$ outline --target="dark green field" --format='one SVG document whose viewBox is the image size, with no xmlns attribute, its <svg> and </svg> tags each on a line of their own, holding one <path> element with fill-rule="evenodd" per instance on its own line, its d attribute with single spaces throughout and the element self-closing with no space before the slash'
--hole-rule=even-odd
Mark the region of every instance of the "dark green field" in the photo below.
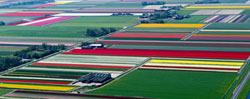
<svg viewBox="0 0 250 99">
<path fill-rule="evenodd" d="M 228 23 L 214 23 L 205 28 L 206 29 L 216 29 L 221 30 L 219 29 L 224 30 L 250 30 L 249 23 L 230 23 L 232 24 Z"/>
<path fill-rule="evenodd" d="M 83 17 L 75 19 L 74 19 L 67 21 L 51 25 L 52 26 L 60 26 L 65 27 L 63 26 L 72 27 L 96 27 L 94 28 L 101 27 L 114 27 L 121 28 L 125 26 L 128 26 L 136 24 L 138 22 L 137 17 L 133 16 L 107 16 L 103 17 Z"/>
<path fill-rule="evenodd" d="M 225 94 L 232 84 L 235 79 L 237 75 L 237 74 L 229 73 L 225 73 L 203 72 L 194 72 L 180 71 L 148 70 L 137 70 L 116 81 L 105 86 L 97 90 L 87 93 L 91 94 L 108 95 L 123 96 L 146 97 L 150 98 L 175 99 L 222 99 Z"/>
<path fill-rule="evenodd" d="M 198 30 L 195 28 L 129 28 L 131 29 L 127 29 L 127 30 L 123 32 L 134 33 L 190 33 L 195 30 Z"/>
<path fill-rule="evenodd" d="M 191 18 L 186 18 L 182 20 L 174 20 L 172 21 L 166 20 L 165 23 L 201 23 L 199 22 L 203 20 L 208 17 L 210 16 L 204 15 L 194 15 L 196 16 L 191 16 Z"/>
<path fill-rule="evenodd" d="M 0 89 L 0 96 L 1 96 L 10 92 L 14 90 L 8 89 Z"/>
<path fill-rule="evenodd" d="M 68 38 L 90 38 L 92 37 L 87 37 L 85 36 L 85 32 L 87 28 L 109 27 L 121 28 L 125 26 L 129 26 L 135 24 L 136 24 L 137 20 L 136 17 L 133 16 L 129 17 L 121 17 L 117 16 L 119 17 L 84 17 L 76 19 L 70 20 L 63 22 L 47 26 L 32 26 L 34 27 L 28 26 L 4 26 L 0 27 L 0 36 L 6 36 L 25 37 L 49 37 Z"/>
</svg>

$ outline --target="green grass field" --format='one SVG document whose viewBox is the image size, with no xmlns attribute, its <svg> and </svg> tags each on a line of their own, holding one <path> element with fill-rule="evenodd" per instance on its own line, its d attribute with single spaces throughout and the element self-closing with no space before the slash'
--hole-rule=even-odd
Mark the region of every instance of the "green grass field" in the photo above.
<svg viewBox="0 0 250 99">
<path fill-rule="evenodd" d="M 202 15 L 194 15 L 196 16 L 191 16 L 191 18 L 186 18 L 182 20 L 177 20 L 169 21 L 171 20 L 166 20 L 165 23 L 201 23 L 199 22 L 203 20 L 208 17 L 210 16 Z"/>
<path fill-rule="evenodd" d="M 246 15 L 250 15 L 250 10 L 245 10 L 240 14 Z"/>
<path fill-rule="evenodd" d="M 87 28 L 109 27 L 121 28 L 125 26 L 129 26 L 135 24 L 136 24 L 137 21 L 136 17 L 132 16 L 126 17 L 119 17 L 121 16 L 115 17 L 116 16 L 112 17 L 83 17 L 76 19 L 70 20 L 55 24 L 47 26 L 32 26 L 34 27 L 28 26 L 4 26 L 0 27 L 0 36 L 6 36 L 25 37 L 49 37 L 68 38 L 88 38 L 90 37 L 86 37 L 85 34 L 84 34 Z"/>
<path fill-rule="evenodd" d="M 177 10 L 176 12 L 180 15 L 189 15 L 199 10 Z"/>
<path fill-rule="evenodd" d="M 230 23 L 232 24 L 228 23 L 214 23 L 205 28 L 206 29 L 212 29 L 217 30 L 215 29 L 222 30 L 250 30 L 249 23 Z"/>
<path fill-rule="evenodd" d="M 0 56 L 6 56 L 14 54 L 15 51 L 19 51 L 24 49 L 27 47 L 19 47 L 11 46 L 7 47 L 3 46 L 0 46 Z"/>
<path fill-rule="evenodd" d="M 51 25 L 52 26 L 67 26 L 74 27 L 72 26 L 79 27 L 115 27 L 120 28 L 125 26 L 129 26 L 137 23 L 138 22 L 137 17 L 133 16 L 106 16 L 104 17 L 83 17 L 75 19 L 74 19 L 67 21 Z"/>
<path fill-rule="evenodd" d="M 222 99 L 225 94 L 232 84 L 235 79 L 237 75 L 238 74 L 228 73 L 203 72 L 174 71 L 154 70 L 137 70 L 116 81 L 109 84 L 101 88 L 94 91 L 88 92 L 88 94 L 110 95 L 119 96 L 127 96 L 142 97 L 167 99 Z"/>
<path fill-rule="evenodd" d="M 0 96 L 1 96 L 10 92 L 14 90 L 8 89 L 0 89 Z"/>
</svg>

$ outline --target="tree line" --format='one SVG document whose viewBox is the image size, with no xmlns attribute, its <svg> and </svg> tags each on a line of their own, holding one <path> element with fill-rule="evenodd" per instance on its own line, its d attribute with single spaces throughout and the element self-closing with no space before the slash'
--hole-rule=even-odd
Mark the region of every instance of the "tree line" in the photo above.
<svg viewBox="0 0 250 99">
<path fill-rule="evenodd" d="M 1 21 L 0 22 L 0 26 L 4 26 L 5 24 L 5 22 Z"/>
<path fill-rule="evenodd" d="M 21 50 L 22 51 L 16 51 L 13 55 L 9 56 L 0 56 L 0 71 L 3 71 L 13 67 L 18 66 L 22 64 L 26 63 L 33 59 L 38 59 L 42 57 L 46 56 L 59 51 L 62 50 L 66 49 L 65 45 L 51 46 L 52 45 L 43 44 L 41 45 L 30 46 L 29 48 Z"/>
<path fill-rule="evenodd" d="M 174 6 L 172 7 L 167 7 L 168 9 L 163 12 L 165 13 L 152 13 L 154 14 L 145 13 L 141 16 L 138 17 L 143 20 L 140 21 L 142 22 L 140 23 L 165 23 L 164 20 L 181 20 L 185 18 L 189 18 L 192 16 L 188 15 L 181 15 L 177 13 L 177 10 L 179 10 L 183 7 L 181 6 Z M 163 8 L 165 8 L 164 6 Z"/>
<path fill-rule="evenodd" d="M 15 56 L 25 59 L 38 59 L 40 58 L 59 51 L 62 50 L 64 50 L 66 48 L 65 45 L 60 45 L 56 46 L 48 45 L 44 43 L 44 44 L 41 45 L 37 45 L 31 46 L 28 48 L 20 51 L 16 51 L 14 54 L 14 56 Z"/>
<path fill-rule="evenodd" d="M 113 32 L 117 31 L 117 29 L 115 28 L 107 28 L 101 27 L 103 28 L 88 28 L 86 32 L 86 36 L 94 37 L 98 37 L 106 35 Z"/>
<path fill-rule="evenodd" d="M 151 2 L 147 2 L 145 1 L 141 3 L 143 5 L 141 6 L 154 5 L 162 5 L 167 3 L 163 1 Z"/>
</svg>

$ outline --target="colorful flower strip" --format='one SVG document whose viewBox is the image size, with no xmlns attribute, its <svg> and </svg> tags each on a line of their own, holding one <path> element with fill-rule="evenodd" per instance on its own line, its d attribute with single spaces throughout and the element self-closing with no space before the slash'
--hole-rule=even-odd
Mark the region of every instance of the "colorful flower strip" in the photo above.
<svg viewBox="0 0 250 99">
<path fill-rule="evenodd" d="M 111 37 L 129 37 L 144 38 L 182 38 L 188 35 L 190 33 L 118 33 L 108 36 Z"/>
<path fill-rule="evenodd" d="M 31 22 L 32 21 L 24 21 L 15 23 L 13 23 L 7 25 L 14 26 L 24 24 Z M 31 20 L 34 21 L 46 19 L 51 17 L 41 17 L 43 18 L 38 18 Z"/>
<path fill-rule="evenodd" d="M 40 42 L 0 42 L 0 44 L 5 45 L 41 45 L 44 43 Z M 66 46 L 71 46 L 75 44 L 73 43 L 47 43 L 45 44 L 52 45 L 57 45 L 64 44 Z"/>
<path fill-rule="evenodd" d="M 69 91 L 74 89 L 78 87 L 76 86 L 56 86 L 42 85 L 36 85 L 22 84 L 14 84 L 4 83 L 0 83 L 0 87 L 5 88 L 10 88 L 19 89 L 23 89 L 38 90 L 43 90 L 58 91 Z"/>
<path fill-rule="evenodd" d="M 36 6 L 33 6 L 33 8 L 41 8 L 55 6 L 57 5 L 70 3 L 73 1 L 62 1 L 60 2 L 50 3 Z"/>
<path fill-rule="evenodd" d="M 250 8 L 250 6 L 188 6 L 190 7 L 186 7 L 186 9 L 246 9 Z"/>
<path fill-rule="evenodd" d="M 88 72 L 103 73 L 115 73 L 120 74 L 123 72 L 119 71 L 109 71 L 95 70 L 86 70 L 72 69 L 65 69 L 51 68 L 46 68 L 32 67 L 24 67 L 18 70 L 32 70 L 47 71 L 56 71 L 54 72 L 58 71 L 71 72 Z M 74 79 L 70 79 L 68 80 L 72 80 Z"/>
<path fill-rule="evenodd" d="M 30 24 L 27 26 L 43 26 L 52 24 L 64 21 L 77 18 L 79 17 L 53 17 L 53 19 L 42 21 L 35 23 Z"/>
<path fill-rule="evenodd" d="M 28 83 L 36 83 L 49 84 L 69 84 L 69 82 L 62 82 L 48 81 L 38 81 L 24 80 L 18 80 L 4 79 L 0 79 L 0 82 L 15 82 Z"/>
<path fill-rule="evenodd" d="M 133 67 L 127 66 L 111 66 L 97 65 L 90 65 L 76 64 L 67 64 L 53 63 L 41 63 L 37 62 L 39 63 L 35 63 L 31 65 L 42 66 L 58 66 L 73 67 L 83 67 L 98 68 L 114 68 L 125 69 L 129 69 Z"/>
<path fill-rule="evenodd" d="M 43 16 L 47 15 L 58 14 L 56 13 L 7 13 L 9 14 L 4 14 L 0 15 L 1 16 Z"/>
<path fill-rule="evenodd" d="M 127 56 L 137 56 L 156 57 L 172 57 L 191 58 L 210 58 L 227 59 L 247 59 L 250 54 L 249 52 L 228 52 L 210 51 L 186 51 L 168 50 L 150 50 L 134 49 L 136 50 L 130 49 L 93 49 L 95 50 L 89 49 L 74 49 L 68 52 L 64 52 L 64 54 L 73 54 L 98 55 L 108 55 Z"/>
<path fill-rule="evenodd" d="M 193 36 L 187 39 L 190 40 L 220 40 L 235 41 L 250 41 L 250 37 L 225 37 L 211 36 Z"/>
<path fill-rule="evenodd" d="M 161 60 L 157 59 L 159 60 L 155 59 L 152 59 L 154 60 L 150 60 L 149 63 L 174 63 L 189 64 L 201 64 L 216 65 L 227 65 L 240 66 L 244 64 L 244 62 L 227 62 L 213 61 L 204 61 L 190 60 L 166 60 L 168 59 Z"/>
<path fill-rule="evenodd" d="M 245 22 L 249 17 L 250 16 L 244 15 L 220 15 L 222 16 L 217 15 L 215 16 L 211 16 L 199 22 L 202 23 L 236 23 Z"/>
<path fill-rule="evenodd" d="M 247 35 L 241 34 L 243 35 L 231 34 L 195 34 L 192 36 L 204 36 L 217 37 L 250 37 L 250 35 L 249 35 L 245 34 Z"/>
<path fill-rule="evenodd" d="M 142 28 L 140 27 L 149 28 L 200 28 L 206 25 L 207 24 L 141 24 L 134 27 L 138 28 Z"/>
<path fill-rule="evenodd" d="M 149 40 L 145 41 L 139 40 L 99 40 L 97 41 L 101 41 L 105 44 L 110 45 L 152 45 L 156 46 L 154 45 L 161 46 L 194 46 L 198 47 L 196 46 L 205 47 L 234 47 L 236 46 L 240 48 L 250 48 L 250 43 L 244 42 L 216 42 L 200 41 L 192 42 L 194 41 L 155 41 Z M 211 30 L 214 31 L 221 31 L 219 30 Z M 208 31 L 210 30 L 205 30 Z M 221 30 L 224 31 L 226 30 Z"/>
<path fill-rule="evenodd" d="M 145 64 L 141 67 L 139 68 L 144 69 L 158 69 L 175 70 L 183 70 L 200 71 L 206 71 L 223 72 L 235 72 L 235 73 L 239 71 L 244 64 L 244 61 L 232 60 L 221 60 L 213 59 L 215 60 L 207 59 L 201 59 L 183 58 L 175 58 L 171 59 L 153 59 L 149 61 L 149 62 Z"/>
<path fill-rule="evenodd" d="M 14 72 L 10 73 L 4 75 L 6 76 L 20 76 L 33 77 L 46 77 L 59 78 L 71 78 L 71 79 L 75 78 L 79 78 L 81 76 L 73 76 L 59 75 L 54 75 L 40 74 L 22 74 L 18 73 L 18 74 Z"/>
<path fill-rule="evenodd" d="M 207 68 L 193 67 L 170 67 L 162 66 L 164 67 L 160 66 L 144 66 L 139 69 L 150 69 L 155 70 L 153 69 L 160 70 L 176 70 L 191 71 L 202 71 L 217 72 L 227 72 L 236 73 L 240 70 L 236 69 L 231 69 L 217 68 Z"/>
</svg>

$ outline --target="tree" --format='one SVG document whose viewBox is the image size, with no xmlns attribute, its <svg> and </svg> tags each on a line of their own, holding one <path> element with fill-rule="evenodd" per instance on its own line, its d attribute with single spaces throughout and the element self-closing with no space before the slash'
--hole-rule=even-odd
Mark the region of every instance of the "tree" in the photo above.
<svg viewBox="0 0 250 99">
<path fill-rule="evenodd" d="M 6 25 L 5 24 L 5 22 L 1 21 L 0 22 L 0 26 Z"/>
</svg>

